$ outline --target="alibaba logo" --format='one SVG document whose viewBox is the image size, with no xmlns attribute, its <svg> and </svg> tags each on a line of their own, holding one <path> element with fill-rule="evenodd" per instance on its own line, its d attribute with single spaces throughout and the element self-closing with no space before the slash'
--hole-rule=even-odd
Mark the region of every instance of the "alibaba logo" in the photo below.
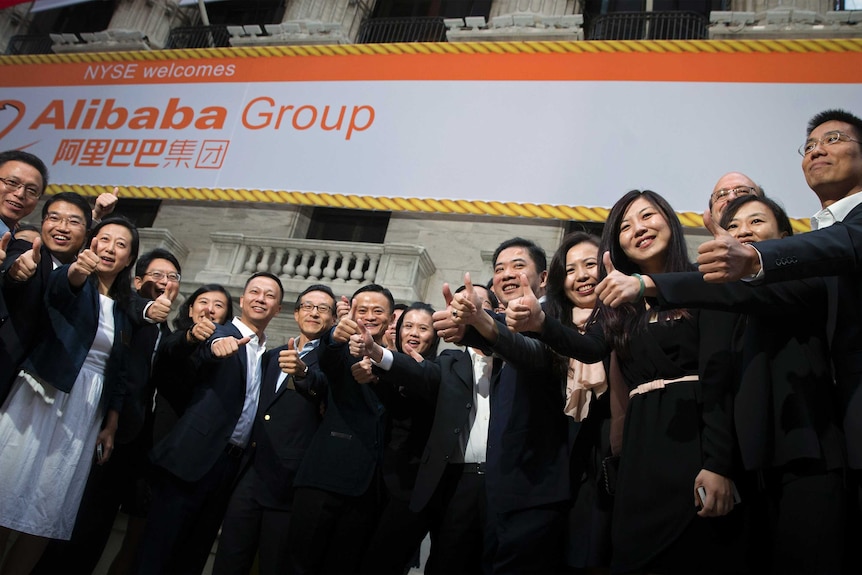
<svg viewBox="0 0 862 575">
<path fill-rule="evenodd" d="M 23 102 L 16 100 L 0 100 L 0 140 L 13 130 L 24 117 L 26 108 Z"/>
</svg>

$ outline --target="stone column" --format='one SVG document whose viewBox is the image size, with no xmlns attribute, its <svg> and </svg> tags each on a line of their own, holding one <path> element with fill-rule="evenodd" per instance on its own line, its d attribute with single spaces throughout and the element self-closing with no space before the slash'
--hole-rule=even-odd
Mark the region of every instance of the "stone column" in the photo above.
<svg viewBox="0 0 862 575">
<path fill-rule="evenodd" d="M 342 33 L 353 42 L 356 38 L 361 22 L 373 9 L 375 0 L 289 0 L 285 12 L 283 22 L 318 22 L 328 24 L 337 24 L 341 26 Z"/>
<path fill-rule="evenodd" d="M 178 10 L 178 2 L 174 0 L 120 0 L 117 4 L 108 28 L 110 30 L 126 30 L 139 31 L 148 38 L 150 47 L 154 49 L 160 49 L 166 45 L 171 28 L 190 25 L 186 11 Z"/>
<path fill-rule="evenodd" d="M 28 34 L 28 30 L 30 25 L 30 19 L 29 12 L 32 2 L 27 2 L 4 10 L 0 10 L 0 43 L 3 53 L 6 53 L 6 48 L 11 38 L 16 35 L 21 35 Z"/>
</svg>

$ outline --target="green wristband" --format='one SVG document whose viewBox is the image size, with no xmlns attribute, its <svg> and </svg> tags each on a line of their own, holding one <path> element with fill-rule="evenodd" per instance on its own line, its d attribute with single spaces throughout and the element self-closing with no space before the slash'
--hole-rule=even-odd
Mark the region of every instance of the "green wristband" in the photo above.
<svg viewBox="0 0 862 575">
<path fill-rule="evenodd" d="M 636 300 L 640 300 L 644 296 L 645 290 L 645 283 L 641 275 L 637 273 L 633 273 L 632 276 L 637 278 L 639 282 L 639 289 Z"/>
</svg>

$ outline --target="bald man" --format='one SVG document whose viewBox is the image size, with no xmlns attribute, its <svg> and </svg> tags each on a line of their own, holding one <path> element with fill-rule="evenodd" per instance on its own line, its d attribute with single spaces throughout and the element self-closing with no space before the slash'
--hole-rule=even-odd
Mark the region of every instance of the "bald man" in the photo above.
<svg viewBox="0 0 862 575">
<path fill-rule="evenodd" d="M 714 221 L 719 222 L 726 207 L 731 200 L 742 195 L 754 194 L 760 197 L 764 197 L 764 193 L 761 187 L 746 175 L 738 172 L 731 172 L 722 176 L 714 186 L 709 202 L 709 207 Z"/>
</svg>

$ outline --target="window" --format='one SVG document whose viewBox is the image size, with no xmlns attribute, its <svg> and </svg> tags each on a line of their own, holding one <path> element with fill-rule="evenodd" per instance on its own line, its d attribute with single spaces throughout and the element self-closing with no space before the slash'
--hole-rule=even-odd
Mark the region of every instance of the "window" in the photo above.
<svg viewBox="0 0 862 575">
<path fill-rule="evenodd" d="M 207 3 L 206 8 L 210 23 L 214 25 L 244 25 L 278 23 L 282 21 L 285 11 L 285 0 L 227 0 L 221 2 Z"/>
<path fill-rule="evenodd" d="M 74 5 L 37 12 L 32 15 L 32 20 L 29 31 L 30 34 L 96 32 L 105 30 L 109 27 L 115 8 L 115 0 L 100 0 L 79 3 Z"/>
<path fill-rule="evenodd" d="M 374 10 L 373 18 L 402 17 L 439 17 L 452 18 L 470 16 L 483 16 L 488 17 L 490 13 L 491 0 L 379 0 Z"/>
<path fill-rule="evenodd" d="M 314 208 L 306 239 L 314 239 L 336 241 L 344 241 L 383 244 L 391 214 L 392 213 L 332 208 Z"/>
</svg>

